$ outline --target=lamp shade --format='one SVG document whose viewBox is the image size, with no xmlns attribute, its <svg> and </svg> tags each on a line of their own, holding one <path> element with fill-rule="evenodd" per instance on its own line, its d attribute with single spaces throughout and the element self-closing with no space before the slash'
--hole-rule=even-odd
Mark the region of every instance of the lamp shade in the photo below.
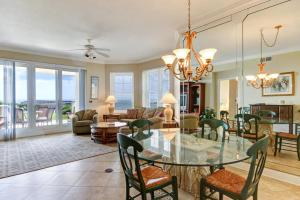
<svg viewBox="0 0 300 200">
<path fill-rule="evenodd" d="M 213 60 L 214 56 L 217 51 L 217 49 L 211 48 L 209 49 L 205 49 L 200 51 L 199 53 L 201 56 L 202 57 L 206 60 Z"/>
<path fill-rule="evenodd" d="M 183 59 L 184 60 L 187 56 L 190 51 L 191 50 L 186 48 L 182 48 L 180 49 L 176 49 L 172 52 L 175 54 L 178 59 Z"/>
<path fill-rule="evenodd" d="M 105 101 L 105 103 L 115 103 L 116 101 L 115 97 L 111 95 L 107 97 Z"/>
<path fill-rule="evenodd" d="M 176 58 L 176 56 L 172 55 L 166 55 L 161 57 L 165 64 L 168 65 L 172 65 L 174 62 Z"/>
<path fill-rule="evenodd" d="M 162 97 L 161 102 L 161 103 L 166 104 L 173 104 L 177 103 L 177 101 L 175 97 L 174 97 L 172 93 L 169 92 L 167 93 Z"/>
</svg>

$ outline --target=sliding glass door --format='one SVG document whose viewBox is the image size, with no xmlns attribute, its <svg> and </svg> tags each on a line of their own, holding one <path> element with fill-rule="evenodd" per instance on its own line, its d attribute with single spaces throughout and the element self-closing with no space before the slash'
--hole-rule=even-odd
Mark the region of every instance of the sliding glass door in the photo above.
<svg viewBox="0 0 300 200">
<path fill-rule="evenodd" d="M 40 65 L 36 65 L 33 63 L 28 63 L 5 61 L 0 61 L 0 136 L 10 138 L 14 138 L 17 133 L 17 137 L 42 134 L 46 132 L 63 131 L 70 130 L 70 126 L 72 113 L 84 108 L 84 87 L 78 87 L 82 84 L 85 85 L 82 80 L 84 70 L 70 69 L 57 66 L 52 67 Z"/>
<path fill-rule="evenodd" d="M 35 124 L 37 127 L 40 126 L 56 125 L 58 123 L 57 102 L 57 89 L 56 91 L 58 79 L 57 78 L 57 70 L 51 69 L 39 68 L 35 68 L 35 103 L 34 107 L 35 113 Z"/>
</svg>

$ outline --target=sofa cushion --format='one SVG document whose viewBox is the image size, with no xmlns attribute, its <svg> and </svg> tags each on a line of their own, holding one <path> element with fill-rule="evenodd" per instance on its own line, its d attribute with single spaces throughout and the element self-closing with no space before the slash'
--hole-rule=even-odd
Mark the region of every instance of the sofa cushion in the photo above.
<svg viewBox="0 0 300 200">
<path fill-rule="evenodd" d="M 164 108 L 162 107 L 158 107 L 155 112 L 153 116 L 154 117 L 164 117 Z"/>
<path fill-rule="evenodd" d="M 78 117 L 78 120 L 82 120 L 83 116 L 85 112 L 86 111 L 82 110 L 80 111 L 79 111 L 75 113 Z"/>
<path fill-rule="evenodd" d="M 97 113 L 96 110 L 91 110 L 87 109 L 89 110 L 85 110 L 84 115 L 83 114 L 82 120 L 92 120 L 94 115 Z"/>
<path fill-rule="evenodd" d="M 138 108 L 137 119 L 141 119 L 143 116 L 143 114 L 146 109 L 147 108 L 141 107 L 143 108 Z"/>
<path fill-rule="evenodd" d="M 146 119 L 151 118 L 152 118 L 156 110 L 157 109 L 146 108 L 143 114 L 142 118 Z"/>
<path fill-rule="evenodd" d="M 127 118 L 130 119 L 136 119 L 137 118 L 138 110 L 139 109 L 127 109 Z"/>
<path fill-rule="evenodd" d="M 89 125 L 93 123 L 93 121 L 91 120 L 83 120 L 81 121 L 77 121 L 75 125 L 75 127 L 89 126 Z"/>
</svg>

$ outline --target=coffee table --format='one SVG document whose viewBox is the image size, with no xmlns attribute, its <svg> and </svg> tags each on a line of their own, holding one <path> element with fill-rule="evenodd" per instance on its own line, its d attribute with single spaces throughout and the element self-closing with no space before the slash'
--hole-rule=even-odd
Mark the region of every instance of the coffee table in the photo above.
<svg viewBox="0 0 300 200">
<path fill-rule="evenodd" d="M 93 124 L 90 125 L 91 129 L 91 139 L 95 141 L 93 142 L 105 144 L 112 142 L 116 142 L 116 136 L 119 129 L 119 128 L 127 125 L 127 123 L 121 122 L 101 122 Z"/>
</svg>

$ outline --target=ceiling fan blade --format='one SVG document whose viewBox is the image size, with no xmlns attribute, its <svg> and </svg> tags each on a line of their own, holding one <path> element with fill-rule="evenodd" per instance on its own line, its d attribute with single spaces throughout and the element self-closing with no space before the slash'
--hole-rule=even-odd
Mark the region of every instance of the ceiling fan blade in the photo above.
<svg viewBox="0 0 300 200">
<path fill-rule="evenodd" d="M 85 48 L 83 49 L 74 49 L 64 50 L 67 51 L 79 51 L 88 50 Z"/>
<path fill-rule="evenodd" d="M 112 51 L 110 49 L 106 48 L 94 48 L 94 50 L 101 51 Z"/>
<path fill-rule="evenodd" d="M 109 55 L 102 52 L 97 51 L 95 50 L 96 53 L 104 57 L 109 58 L 110 56 Z"/>
</svg>

